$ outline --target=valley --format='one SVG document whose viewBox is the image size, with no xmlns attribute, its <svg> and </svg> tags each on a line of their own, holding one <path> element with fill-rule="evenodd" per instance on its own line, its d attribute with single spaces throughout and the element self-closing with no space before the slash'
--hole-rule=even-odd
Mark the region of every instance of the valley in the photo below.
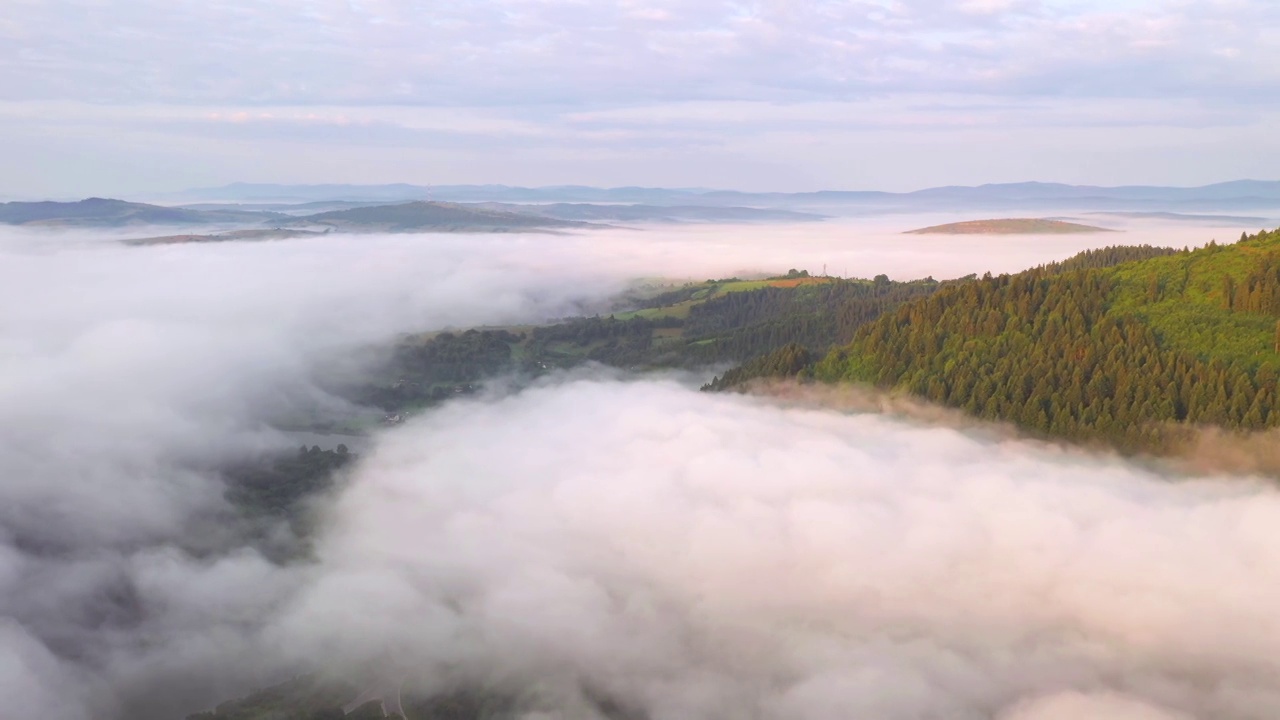
<svg viewBox="0 0 1280 720">
<path fill-rule="evenodd" d="M 18 1 L 5 3 L 0 36 L 0 720 L 1276 720 L 1280 712 L 1280 148 L 1276 138 L 1280 5 L 1273 0 L 834 0 L 807 2 L 631 0 Z"/>
</svg>

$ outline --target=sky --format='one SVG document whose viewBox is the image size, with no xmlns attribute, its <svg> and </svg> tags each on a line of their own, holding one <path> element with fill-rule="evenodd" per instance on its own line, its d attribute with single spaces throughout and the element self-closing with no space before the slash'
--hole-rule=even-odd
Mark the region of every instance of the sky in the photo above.
<svg viewBox="0 0 1280 720">
<path fill-rule="evenodd" d="M 1280 108 L 1280 4 L 1264 0 L 614 0 L 475 0 L 463 3 L 414 0 L 6 0 L 0 23 L 0 132 L 6 141 L 0 196 L 18 198 L 149 193 L 233 182 L 458 183 L 640 185 L 794 191 L 822 189 L 908 190 L 940 185 L 1035 180 L 1091 184 L 1194 185 L 1241 178 L 1274 179 L 1280 155 L 1275 128 Z"/>
</svg>

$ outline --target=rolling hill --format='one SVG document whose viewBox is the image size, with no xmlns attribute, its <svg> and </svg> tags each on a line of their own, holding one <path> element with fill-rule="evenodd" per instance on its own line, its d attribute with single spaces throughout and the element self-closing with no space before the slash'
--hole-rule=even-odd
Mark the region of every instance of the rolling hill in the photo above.
<svg viewBox="0 0 1280 720">
<path fill-rule="evenodd" d="M 318 227 L 350 232 L 413 232 L 424 231 L 447 232 L 511 232 L 565 229 L 579 227 L 594 227 L 590 224 L 533 215 L 451 203 L 418 201 L 403 204 L 371 206 L 325 212 L 292 219 L 276 225 L 296 227 Z"/>
<path fill-rule="evenodd" d="M 680 206 L 628 204 L 563 203 L 531 204 L 485 202 L 481 203 L 465 203 L 466 208 L 521 214 L 561 220 L 596 222 L 647 222 L 670 223 L 703 222 L 785 222 L 818 221 L 828 217 L 819 214 L 767 208 L 707 206 Z M 406 204 L 402 202 L 333 200 L 291 204 L 273 203 L 250 204 L 218 203 L 193 204 L 181 207 L 198 210 L 210 210 L 267 211 L 300 217 L 326 212 L 378 206 Z"/>
<path fill-rule="evenodd" d="M 742 223 L 763 222 L 796 222 L 819 221 L 827 218 L 823 215 L 779 209 L 725 206 L 618 204 L 570 203 L 532 204 L 482 203 L 472 207 L 507 212 L 514 212 L 564 220 L 599 222 L 661 223 L 714 222 Z"/>
<path fill-rule="evenodd" d="M 403 204 L 407 200 L 387 201 L 353 201 L 335 200 L 297 203 L 273 203 L 269 202 L 253 203 L 200 203 L 178 206 L 187 209 L 206 211 L 215 210 L 228 210 L 246 212 L 266 212 L 294 216 L 302 216 L 337 210 L 344 210 L 370 206 Z"/>
<path fill-rule="evenodd" d="M 907 231 L 903 234 L 950 234 L 954 235 L 987 234 L 1062 234 L 1108 232 L 1113 232 L 1104 228 L 1051 219 L 1017 218 L 966 221 L 928 227 Z"/>
<path fill-rule="evenodd" d="M 188 225 L 254 223 L 268 222 L 276 218 L 285 216 L 274 213 L 227 210 L 197 210 L 167 207 L 102 198 L 90 198 L 76 202 L 12 202 L 0 204 L 0 223 L 28 226 L 63 227 L 118 227 L 138 225 Z"/>
</svg>

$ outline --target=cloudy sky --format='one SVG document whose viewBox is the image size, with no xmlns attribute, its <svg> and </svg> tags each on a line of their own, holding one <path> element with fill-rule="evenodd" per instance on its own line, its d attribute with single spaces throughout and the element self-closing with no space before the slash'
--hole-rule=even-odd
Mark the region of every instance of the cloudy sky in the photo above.
<svg viewBox="0 0 1280 720">
<path fill-rule="evenodd" d="M 1280 145 L 1274 131 L 1280 104 L 1280 5 L 1269 0 L 805 0 L 210 0 L 6 0 L 0 22 L 0 133 L 6 138 L 0 197 L 143 193 L 230 182 L 383 182 L 712 186 L 754 190 L 891 189 L 1022 180 L 1190 185 L 1239 178 L 1275 178 Z"/>
</svg>

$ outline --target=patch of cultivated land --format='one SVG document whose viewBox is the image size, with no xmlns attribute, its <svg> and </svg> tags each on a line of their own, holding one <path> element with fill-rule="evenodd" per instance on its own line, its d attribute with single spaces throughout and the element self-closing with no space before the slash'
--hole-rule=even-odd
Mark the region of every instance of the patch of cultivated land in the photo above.
<svg viewBox="0 0 1280 720">
<path fill-rule="evenodd" d="M 904 234 L 1062 234 L 1081 233 L 1114 232 L 1105 228 L 1058 220 L 1030 218 L 1008 218 L 1004 219 L 989 219 L 959 222 L 927 227 L 908 231 Z"/>
<path fill-rule="evenodd" d="M 692 307 L 722 294 L 753 291 L 768 287 L 792 288 L 804 285 L 817 285 L 833 282 L 834 278 L 817 276 L 813 277 L 778 278 L 754 280 L 709 281 L 695 284 L 702 289 L 691 294 L 690 299 L 668 305 L 610 314 L 618 320 L 625 320 L 637 317 L 656 319 L 666 317 L 687 318 Z"/>
</svg>

